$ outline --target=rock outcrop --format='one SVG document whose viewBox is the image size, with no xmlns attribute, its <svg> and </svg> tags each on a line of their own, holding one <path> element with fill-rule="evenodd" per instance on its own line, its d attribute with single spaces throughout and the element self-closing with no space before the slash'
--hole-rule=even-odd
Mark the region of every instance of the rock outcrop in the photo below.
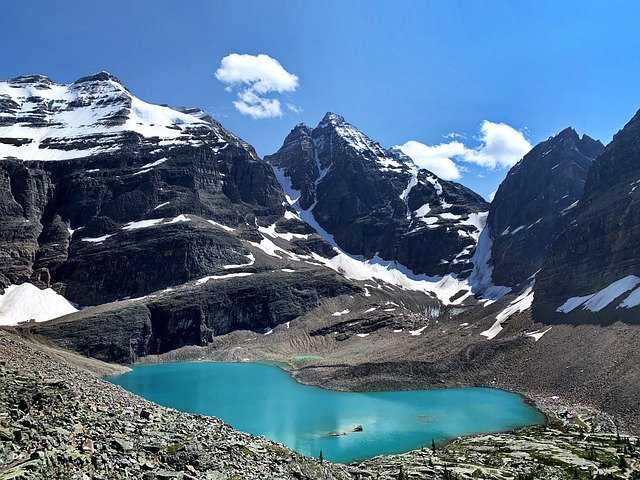
<svg viewBox="0 0 640 480">
<path fill-rule="evenodd" d="M 478 195 L 460 184 L 443 180 L 426 170 L 418 168 L 411 159 L 398 151 L 386 150 L 336 114 L 328 113 L 314 130 L 302 123 L 293 129 L 278 152 L 265 158 L 273 167 L 291 200 L 297 200 L 297 206 L 308 213 L 319 226 L 329 234 L 339 247 L 351 254 L 360 255 L 368 259 L 378 256 L 386 260 L 395 260 L 417 273 L 440 275 L 469 269 L 469 262 L 485 220 L 488 204 Z"/>
<path fill-rule="evenodd" d="M 321 299 L 358 293 L 361 289 L 327 269 L 310 272 L 293 273 L 269 271 L 261 273 L 230 274 L 225 278 L 214 278 L 202 280 L 141 299 L 117 302 L 65 316 L 50 322 L 23 327 L 25 332 L 46 337 L 61 346 L 104 361 L 128 364 L 145 355 L 165 353 L 187 345 L 206 345 L 215 336 L 223 335 L 236 330 L 251 330 L 263 333 L 280 324 L 292 321 L 317 307 Z"/>
<path fill-rule="evenodd" d="M 558 134 L 537 145 L 513 167 L 499 187 L 491 204 L 487 221 L 493 241 L 491 260 L 493 264 L 492 278 L 495 284 L 513 287 L 523 283 L 540 269 L 547 256 L 549 247 L 555 238 L 571 220 L 570 213 L 581 196 L 590 166 L 604 147 L 602 143 L 585 135 L 580 137 L 574 129 L 568 128 Z"/>
<path fill-rule="evenodd" d="M 544 267 L 540 273 L 533 307 L 535 317 L 548 322 L 581 322 L 609 324 L 619 320 L 638 324 L 637 306 L 640 302 L 629 296 L 634 292 L 640 270 L 640 188 L 640 132 L 640 110 L 614 137 L 590 168 L 582 197 L 572 210 L 570 223 L 554 242 Z M 599 297 L 592 297 L 601 291 Z M 592 303 L 585 303 L 594 298 Z"/>
</svg>

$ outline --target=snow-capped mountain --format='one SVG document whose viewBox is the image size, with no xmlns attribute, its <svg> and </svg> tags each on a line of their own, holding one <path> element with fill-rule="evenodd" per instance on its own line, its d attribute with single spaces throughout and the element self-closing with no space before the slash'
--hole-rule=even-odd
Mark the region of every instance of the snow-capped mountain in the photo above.
<svg viewBox="0 0 640 480">
<path fill-rule="evenodd" d="M 240 142 L 203 112 L 196 109 L 180 110 L 145 102 L 131 94 L 116 78 L 105 71 L 79 79 L 69 85 L 57 84 L 45 76 L 22 76 L 0 83 L 0 158 L 15 158 L 23 160 L 58 160 L 82 158 L 129 149 L 140 151 L 179 146 L 198 146 L 205 143 L 215 148 L 223 148 L 230 142 Z"/>
<path fill-rule="evenodd" d="M 493 282 L 514 287 L 525 282 L 541 268 L 547 256 L 549 247 L 554 239 L 566 226 L 572 218 L 570 214 L 581 196 L 590 166 L 604 148 L 601 142 L 584 135 L 580 137 L 574 129 L 568 128 L 538 144 L 511 169 L 499 187 L 491 204 L 487 222 L 492 240 Z"/>
<path fill-rule="evenodd" d="M 128 296 L 136 296 L 216 272 L 221 265 L 246 263 L 249 247 L 228 230 L 258 216 L 281 216 L 284 212 L 282 192 L 270 169 L 256 155 L 254 149 L 198 109 L 173 109 L 144 102 L 133 95 L 110 74 L 102 72 L 62 86 L 42 76 L 20 77 L 0 84 L 0 198 L 3 206 L 0 223 L 0 288 L 29 281 L 43 287 L 52 286 L 80 305 L 95 305 Z"/>
<path fill-rule="evenodd" d="M 347 253 L 370 259 L 375 257 L 398 262 L 417 274 L 442 275 L 466 271 L 467 276 L 472 267 L 470 261 L 486 218 L 488 205 L 481 197 L 462 185 L 442 180 L 429 171 L 417 167 L 410 158 L 397 151 L 385 149 L 336 114 L 328 112 L 317 127 L 313 129 L 303 124 L 296 126 L 287 137 L 278 153 L 265 158 L 273 167 L 287 194 L 290 202 L 310 217 Z"/>
</svg>

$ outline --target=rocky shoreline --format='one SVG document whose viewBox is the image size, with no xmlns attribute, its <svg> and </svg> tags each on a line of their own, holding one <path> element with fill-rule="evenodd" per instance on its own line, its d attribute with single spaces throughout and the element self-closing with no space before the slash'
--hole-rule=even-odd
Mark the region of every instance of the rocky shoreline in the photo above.
<svg viewBox="0 0 640 480">
<path fill-rule="evenodd" d="M 216 418 L 188 414 L 158 406 L 104 381 L 98 376 L 80 368 L 54 353 L 48 352 L 6 333 L 0 334 L 0 479 L 117 479 L 132 478 L 165 480 L 174 479 L 201 479 L 220 480 L 243 479 L 342 479 L 351 478 L 346 467 L 324 463 L 305 457 L 269 440 L 238 432 Z"/>
<path fill-rule="evenodd" d="M 480 478 L 495 479 L 528 478 L 553 479 L 591 478 L 598 473 L 612 475 L 604 478 L 640 478 L 640 461 L 637 437 L 617 436 L 608 416 L 589 409 L 567 410 L 553 404 L 543 405 L 550 424 L 501 434 L 476 436 L 456 440 L 435 450 L 425 448 L 399 455 L 385 455 L 349 465 L 338 465 L 307 458 L 269 440 L 238 432 L 216 418 L 187 414 L 153 404 L 101 379 L 102 374 L 122 372 L 122 368 L 28 341 L 0 330 L 0 479 L 112 479 L 129 478 L 152 479 L 213 479 L 217 480 L 258 479 L 396 479 L 401 468 L 412 479 Z M 622 470 L 620 458 L 624 458 L 626 469 Z"/>
</svg>

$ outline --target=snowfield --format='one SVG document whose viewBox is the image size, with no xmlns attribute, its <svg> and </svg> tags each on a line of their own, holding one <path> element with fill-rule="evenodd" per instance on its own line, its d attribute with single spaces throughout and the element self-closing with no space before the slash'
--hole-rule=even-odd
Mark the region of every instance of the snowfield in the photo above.
<svg viewBox="0 0 640 480">
<path fill-rule="evenodd" d="M 580 297 L 572 297 L 568 299 L 560 306 L 555 310 L 560 313 L 569 313 L 580 307 L 584 310 L 593 312 L 597 312 L 605 308 L 628 291 L 633 290 L 616 308 L 631 308 L 640 305 L 640 278 L 634 275 L 629 275 L 614 282 L 595 293 Z"/>
<path fill-rule="evenodd" d="M 0 296 L 0 325 L 14 325 L 32 320 L 38 322 L 42 322 L 63 316 L 79 310 L 62 296 L 58 294 L 50 288 L 43 290 L 29 283 L 25 283 L 20 285 L 11 285 L 5 289 L 5 293 Z"/>
</svg>

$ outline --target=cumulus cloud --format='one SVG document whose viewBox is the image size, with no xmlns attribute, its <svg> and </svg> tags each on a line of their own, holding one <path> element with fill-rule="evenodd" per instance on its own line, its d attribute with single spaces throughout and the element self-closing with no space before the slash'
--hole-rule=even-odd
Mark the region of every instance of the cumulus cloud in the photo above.
<svg viewBox="0 0 640 480">
<path fill-rule="evenodd" d="M 224 57 L 215 73 L 215 77 L 221 82 L 227 85 L 226 90 L 231 91 L 236 91 L 237 99 L 233 102 L 236 109 L 242 114 L 248 115 L 255 119 L 279 117 L 283 115 L 280 101 L 276 98 L 269 98 L 267 94 L 294 92 L 298 86 L 298 77 L 284 69 L 278 61 L 265 54 L 254 55 L 233 53 Z"/>
<path fill-rule="evenodd" d="M 469 147 L 457 140 L 435 145 L 428 145 L 412 140 L 407 142 L 403 145 L 397 146 L 419 166 L 427 169 L 444 179 L 451 180 L 458 179 L 464 168 L 459 162 L 472 163 L 490 169 L 510 167 L 516 163 L 531 149 L 531 145 L 524 136 L 523 133 L 504 123 L 496 123 L 485 120 L 481 125 L 479 139 L 480 145 L 473 147 Z M 449 134 L 446 138 L 457 138 Z"/>
<path fill-rule="evenodd" d="M 516 163 L 527 153 L 531 150 L 531 145 L 524 136 L 523 133 L 504 123 L 495 123 L 485 120 L 481 126 L 481 145 L 476 148 L 468 150 L 462 157 L 463 161 L 474 163 L 487 168 L 506 167 L 511 167 Z"/>
<path fill-rule="evenodd" d="M 451 158 L 456 157 L 464 153 L 466 147 L 461 143 L 456 141 L 439 145 L 431 146 L 415 141 L 409 141 L 402 145 L 396 147 L 412 159 L 419 167 L 428 169 L 439 177 L 448 180 L 455 180 L 460 178 L 460 169 Z"/>
</svg>

